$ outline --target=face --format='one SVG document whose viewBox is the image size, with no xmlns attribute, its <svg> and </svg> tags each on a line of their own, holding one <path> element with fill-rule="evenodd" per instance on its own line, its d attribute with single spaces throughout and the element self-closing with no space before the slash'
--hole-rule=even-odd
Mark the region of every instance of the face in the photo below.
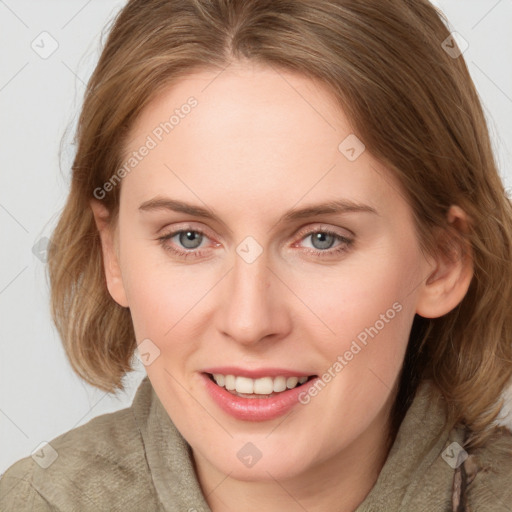
<svg viewBox="0 0 512 512">
<path fill-rule="evenodd" d="M 191 446 L 199 466 L 244 480 L 287 479 L 340 461 L 338 470 L 381 445 L 422 284 L 430 268 L 420 252 L 411 209 L 390 173 L 359 144 L 349 123 L 326 89 L 300 75 L 238 62 L 222 73 L 207 71 L 192 74 L 163 92 L 146 108 L 133 127 L 126 150 L 126 161 L 136 152 L 140 157 L 123 179 L 116 242 L 121 280 L 108 286 L 115 300 L 130 308 L 138 344 L 144 341 L 149 354 L 146 371 L 158 396 L 176 426 Z M 164 123 L 175 113 L 172 129 Z"/>
</svg>

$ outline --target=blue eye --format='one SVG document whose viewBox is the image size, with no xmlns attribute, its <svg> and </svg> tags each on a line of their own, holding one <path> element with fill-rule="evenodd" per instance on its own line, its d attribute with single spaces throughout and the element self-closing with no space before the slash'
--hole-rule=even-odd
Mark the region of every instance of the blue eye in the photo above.
<svg viewBox="0 0 512 512">
<path fill-rule="evenodd" d="M 195 251 L 200 245 L 203 239 L 206 235 L 202 231 L 193 229 L 186 229 L 182 230 L 178 230 L 158 238 L 158 239 L 165 250 L 169 251 L 180 257 L 186 258 L 194 256 L 195 257 L 202 256 L 202 251 Z M 167 243 L 176 237 L 178 237 L 177 242 L 186 250 L 183 250 L 176 246 L 176 243 L 172 244 Z"/>
<path fill-rule="evenodd" d="M 301 240 L 311 239 L 313 247 L 313 250 L 307 250 L 306 252 L 322 258 L 332 257 L 346 251 L 351 247 L 353 240 L 348 238 L 328 229 L 318 229 L 314 231 L 308 231 L 302 234 Z M 341 243 L 333 248 L 332 247 L 337 239 Z"/>
<path fill-rule="evenodd" d="M 317 232 L 307 236 L 313 237 L 311 239 L 314 245 L 316 241 L 320 244 L 315 248 L 319 249 L 330 249 L 335 241 L 337 236 L 324 232 Z"/>
<path fill-rule="evenodd" d="M 177 232 L 179 243 L 183 245 L 185 248 L 190 250 L 198 248 L 202 240 L 203 234 L 196 231 L 188 230 L 186 231 L 181 231 Z M 200 240 L 198 245 L 197 240 Z M 195 235 L 199 234 L 199 236 Z"/>
<path fill-rule="evenodd" d="M 158 240 L 165 250 L 170 252 L 182 258 L 197 257 L 204 257 L 203 250 L 197 250 L 203 241 L 207 236 L 202 230 L 187 228 L 171 232 L 158 238 Z M 310 237 L 313 245 L 313 249 L 307 249 L 306 252 L 321 258 L 331 257 L 347 251 L 351 246 L 354 241 L 328 229 L 317 229 L 308 231 L 301 233 L 300 241 L 304 240 Z M 337 239 L 341 244 L 332 248 Z M 176 241 L 170 244 L 168 242 L 177 237 Z"/>
</svg>

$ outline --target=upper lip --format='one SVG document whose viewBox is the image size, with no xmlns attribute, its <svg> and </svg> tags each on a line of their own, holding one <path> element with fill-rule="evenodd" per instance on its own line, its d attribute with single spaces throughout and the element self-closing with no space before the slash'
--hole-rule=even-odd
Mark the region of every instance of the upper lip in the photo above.
<svg viewBox="0 0 512 512">
<path fill-rule="evenodd" d="M 213 367 L 202 370 L 204 373 L 228 375 L 241 376 L 254 379 L 265 377 L 276 377 L 280 376 L 287 377 L 308 377 L 316 374 L 309 372 L 305 372 L 281 368 L 265 368 L 251 369 L 232 366 L 224 366 L 222 367 Z"/>
</svg>

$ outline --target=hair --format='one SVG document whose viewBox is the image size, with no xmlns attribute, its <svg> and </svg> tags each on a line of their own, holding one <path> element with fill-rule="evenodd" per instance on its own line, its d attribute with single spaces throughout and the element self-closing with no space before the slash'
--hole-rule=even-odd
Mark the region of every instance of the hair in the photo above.
<svg viewBox="0 0 512 512">
<path fill-rule="evenodd" d="M 463 57 L 448 54 L 443 43 L 450 37 L 447 19 L 426 0 L 230 0 L 130 0 L 113 21 L 97 65 L 87 85 L 76 134 L 77 149 L 72 168 L 71 189 L 48 248 L 48 268 L 51 290 L 51 312 L 73 370 L 87 382 L 110 393 L 123 388 L 122 377 L 131 370 L 136 341 L 129 309 L 121 307 L 111 298 L 106 285 L 100 239 L 90 205 L 94 190 L 104 185 L 120 168 L 129 130 L 138 116 L 155 96 L 193 71 L 212 69 L 220 71 L 236 60 L 245 60 L 282 70 L 296 72 L 326 86 L 350 120 L 352 128 L 369 152 L 397 178 L 411 207 L 421 249 L 427 255 L 462 257 L 456 247 L 467 247 L 471 252 L 474 268 L 469 290 L 458 306 L 440 318 L 430 319 L 415 315 L 400 379 L 393 419 L 398 426 L 419 382 L 431 378 L 446 400 L 450 428 L 460 423 L 473 433 L 468 446 L 478 447 L 490 439 L 503 403 L 500 395 L 512 377 L 512 208 L 497 169 L 481 104 Z M 449 225 L 446 216 L 451 204 L 458 205 L 470 218 L 469 230 L 462 234 Z M 119 209 L 120 185 L 102 198 L 115 226 Z"/>
</svg>

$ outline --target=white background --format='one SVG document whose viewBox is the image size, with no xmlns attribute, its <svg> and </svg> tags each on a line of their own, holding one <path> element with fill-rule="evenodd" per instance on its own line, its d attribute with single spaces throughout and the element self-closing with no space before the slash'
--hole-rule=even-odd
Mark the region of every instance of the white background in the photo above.
<svg viewBox="0 0 512 512">
<path fill-rule="evenodd" d="M 82 382 L 71 370 L 49 315 L 49 298 L 44 263 L 33 254 L 32 247 L 42 237 L 50 237 L 67 194 L 73 153 L 72 136 L 85 85 L 99 56 L 101 31 L 125 2 L 117 0 L 0 0 L 0 130 L 1 150 L 0 223 L 2 244 L 0 254 L 0 473 L 17 460 L 30 454 L 39 444 L 86 422 L 98 415 L 128 406 L 145 371 L 142 365 L 126 378 L 127 390 L 117 396 L 107 394 Z M 512 30 L 512 0 L 443 0 L 435 3 L 445 11 L 453 29 L 460 33 L 469 44 L 464 56 L 482 99 L 488 118 L 502 177 L 508 189 L 512 184 Z M 44 60 L 30 47 L 45 30 L 59 43 L 57 50 Z M 61 139 L 62 154 L 59 162 Z"/>
</svg>

